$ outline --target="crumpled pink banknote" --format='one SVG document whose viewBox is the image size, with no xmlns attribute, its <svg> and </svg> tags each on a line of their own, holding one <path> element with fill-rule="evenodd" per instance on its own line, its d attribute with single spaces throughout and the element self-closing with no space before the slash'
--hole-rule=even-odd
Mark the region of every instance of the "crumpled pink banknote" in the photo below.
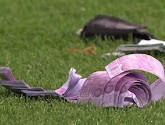
<svg viewBox="0 0 165 125">
<path fill-rule="evenodd" d="M 44 90 L 43 88 L 39 87 L 32 88 L 28 86 L 25 82 L 21 81 L 16 81 L 9 68 L 0 68 L 0 76 L 3 80 L 0 80 L 0 85 L 1 85 L 17 93 L 26 95 L 27 96 L 47 96 L 49 95 L 62 97 L 70 102 L 78 103 L 82 102 L 89 103 L 93 103 L 97 107 L 109 107 L 109 106 L 122 108 L 125 106 L 134 104 L 140 107 L 144 107 L 152 101 L 156 102 L 156 101 L 160 100 L 165 97 L 165 79 L 164 68 L 162 64 L 158 60 L 151 56 L 144 54 L 129 54 L 131 55 L 126 55 L 119 58 L 115 60 L 109 64 L 105 67 L 105 71 L 99 71 L 92 74 L 87 78 L 82 78 L 80 75 L 76 74 L 76 70 L 72 68 L 70 70 L 68 79 L 63 86 L 56 90 Z M 149 85 L 147 78 L 143 74 L 133 70 L 139 70 L 147 72 L 156 75 L 159 79 Z"/>
<path fill-rule="evenodd" d="M 162 64 L 158 60 L 151 56 L 144 54 L 131 54 L 129 55 L 123 56 L 117 59 L 109 64 L 105 67 L 106 71 L 99 71 L 92 74 L 86 79 L 81 79 L 81 76 L 76 74 L 76 70 L 72 68 L 69 73 L 69 77 L 66 83 L 56 91 L 60 96 L 71 102 L 81 102 L 92 103 L 99 107 L 103 106 L 106 107 L 112 106 L 115 107 L 121 107 L 121 108 L 125 106 L 134 104 L 138 106 L 138 107 L 142 107 L 148 104 L 152 101 L 156 101 L 160 100 L 165 97 L 165 79 L 164 68 Z M 151 73 L 159 77 L 160 78 L 150 85 L 149 84 L 147 78 L 142 74 L 138 72 L 132 70 L 140 70 Z"/>
</svg>

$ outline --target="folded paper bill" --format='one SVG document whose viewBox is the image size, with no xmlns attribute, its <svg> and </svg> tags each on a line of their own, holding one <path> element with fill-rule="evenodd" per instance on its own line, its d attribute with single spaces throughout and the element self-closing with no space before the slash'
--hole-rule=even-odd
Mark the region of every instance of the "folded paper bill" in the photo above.
<svg viewBox="0 0 165 125">
<path fill-rule="evenodd" d="M 165 47 L 162 43 L 158 43 L 159 44 L 144 45 L 132 44 L 120 45 L 116 50 L 116 52 L 133 53 L 131 52 L 144 52 L 153 51 L 157 51 L 165 53 Z"/>
<path fill-rule="evenodd" d="M 154 39 L 150 39 L 152 40 L 142 40 L 137 44 L 128 44 L 120 45 L 116 50 L 116 52 L 121 52 L 128 53 L 126 52 L 130 53 L 135 52 L 140 52 L 155 51 L 164 52 L 165 54 L 165 41 L 158 40 Z"/>
<path fill-rule="evenodd" d="M 165 47 L 165 41 L 164 41 L 153 39 L 149 40 L 142 40 L 137 44 L 140 45 L 148 45 L 159 44 L 163 44 Z"/>
<path fill-rule="evenodd" d="M 144 107 L 152 101 L 156 102 L 156 101 L 160 100 L 165 97 L 165 79 L 164 68 L 162 64 L 158 60 L 151 56 L 144 54 L 129 54 L 131 55 L 126 55 L 119 58 L 115 60 L 109 64 L 105 67 L 106 71 L 99 71 L 92 74 L 87 78 L 83 78 L 77 74 L 75 69 L 71 68 L 69 73 L 69 77 L 65 84 L 58 89 L 53 91 L 47 91 L 42 88 L 31 88 L 22 81 L 16 81 L 9 69 L 10 68 L 0 68 L 0 75 L 2 79 L 0 82 L 0 84 L 8 89 L 10 89 L 15 92 L 23 94 L 27 96 L 45 96 L 47 95 L 58 96 L 67 100 L 70 102 L 78 103 L 82 102 L 89 103 L 93 103 L 97 107 L 102 107 L 100 106 L 107 107 L 111 106 L 114 107 L 119 107 L 123 108 L 125 106 L 134 104 L 140 107 Z M 149 84 L 147 78 L 142 74 L 138 72 L 132 70 L 139 70 L 147 72 L 156 75 L 159 79 L 154 82 L 150 85 Z"/>
</svg>

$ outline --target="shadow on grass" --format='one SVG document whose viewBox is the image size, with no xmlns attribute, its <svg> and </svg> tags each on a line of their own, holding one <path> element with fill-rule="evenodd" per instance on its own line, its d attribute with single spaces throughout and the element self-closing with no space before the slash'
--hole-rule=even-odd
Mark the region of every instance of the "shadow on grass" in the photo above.
<svg viewBox="0 0 165 125">
<path fill-rule="evenodd" d="M 67 100 L 65 100 L 65 99 L 58 96 L 46 95 L 48 96 L 27 96 L 23 94 L 19 94 L 15 93 L 10 90 L 6 90 L 8 91 L 1 91 L 0 94 L 0 98 L 5 98 L 3 99 L 10 98 L 14 98 L 12 97 L 17 98 L 24 98 L 25 102 L 32 101 L 32 102 L 35 101 L 45 101 L 49 103 L 50 103 L 54 100 L 58 101 L 61 102 L 59 101 L 67 102 Z"/>
</svg>

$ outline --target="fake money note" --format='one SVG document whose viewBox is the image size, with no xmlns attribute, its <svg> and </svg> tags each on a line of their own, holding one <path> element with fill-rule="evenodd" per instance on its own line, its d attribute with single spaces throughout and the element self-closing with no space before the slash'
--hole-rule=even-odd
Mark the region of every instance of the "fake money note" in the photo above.
<svg viewBox="0 0 165 125">
<path fill-rule="evenodd" d="M 151 56 L 144 54 L 129 54 L 131 55 L 126 55 L 119 58 L 115 60 L 109 64 L 105 67 L 106 71 L 100 71 L 93 73 L 87 78 L 82 78 L 80 75 L 76 74 L 76 70 L 72 68 L 69 73 L 69 77 L 63 86 L 56 90 L 45 90 L 41 87 L 33 88 L 29 87 L 25 82 L 21 81 L 16 81 L 9 68 L 0 68 L 0 76 L 3 80 L 0 80 L 0 84 L 6 88 L 11 90 L 14 92 L 28 96 L 58 96 L 67 100 L 71 102 L 77 103 L 82 102 L 89 103 L 93 103 L 97 107 L 102 107 L 100 106 L 108 107 L 110 106 L 123 108 L 125 106 L 134 104 L 140 107 L 144 107 L 152 101 L 156 101 L 160 100 L 165 97 L 165 79 L 164 68 L 162 64 L 158 60 Z M 157 79 L 150 87 L 147 79 L 143 74 L 131 70 L 140 70 L 151 73 L 159 77 L 158 81 Z"/>
</svg>

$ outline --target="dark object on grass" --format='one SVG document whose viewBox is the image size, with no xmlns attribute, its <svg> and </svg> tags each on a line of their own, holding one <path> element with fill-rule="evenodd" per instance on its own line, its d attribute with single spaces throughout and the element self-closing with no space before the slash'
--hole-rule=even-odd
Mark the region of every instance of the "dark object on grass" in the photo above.
<svg viewBox="0 0 165 125">
<path fill-rule="evenodd" d="M 77 34 L 81 36 L 82 37 L 88 38 L 93 37 L 98 35 L 99 36 L 104 39 L 104 37 L 108 37 L 112 39 L 113 40 L 118 39 L 129 40 L 129 38 L 132 34 L 133 42 L 142 40 L 140 39 L 151 40 L 149 39 L 154 38 L 154 36 L 146 31 L 146 27 L 137 25 L 120 19 L 114 17 L 110 17 L 102 15 L 99 15 L 85 25 L 83 29 L 78 31 Z"/>
<path fill-rule="evenodd" d="M 29 97 L 47 96 L 58 96 L 58 94 L 53 90 L 44 90 L 44 89 L 40 87 L 36 87 L 32 88 L 27 85 L 24 81 L 19 81 L 15 80 L 15 79 L 11 72 L 9 68 L 0 68 L 0 76 L 2 80 L 0 80 L 0 85 L 1 85 L 7 89 L 8 89 L 18 94 L 22 94 Z"/>
</svg>

